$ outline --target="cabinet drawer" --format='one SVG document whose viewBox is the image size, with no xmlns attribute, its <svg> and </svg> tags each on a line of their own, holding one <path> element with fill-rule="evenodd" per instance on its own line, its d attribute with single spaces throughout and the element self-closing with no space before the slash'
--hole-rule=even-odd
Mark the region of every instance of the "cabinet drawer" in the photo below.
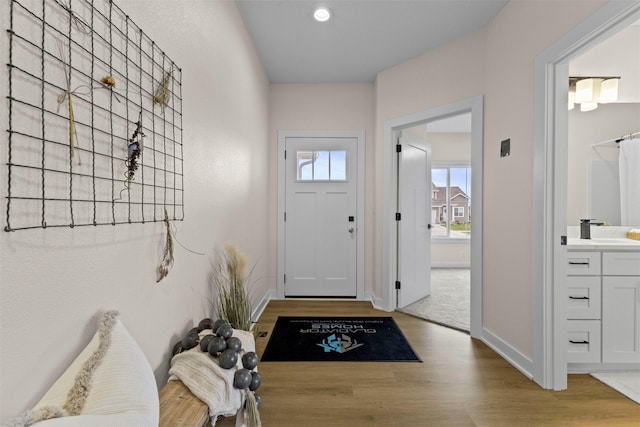
<svg viewBox="0 0 640 427">
<path fill-rule="evenodd" d="M 601 311 L 601 277 L 584 277 L 575 276 L 567 278 L 567 319 L 600 319 Z"/>
<path fill-rule="evenodd" d="M 602 261 L 603 265 L 603 275 L 611 275 L 634 276 L 640 275 L 640 252 L 604 252 Z"/>
<path fill-rule="evenodd" d="M 569 252 L 567 258 L 567 275 L 601 275 L 601 256 L 600 252 Z"/>
<path fill-rule="evenodd" d="M 601 363 L 601 326 L 599 320 L 567 320 L 568 344 L 568 355 L 567 359 L 568 363 Z"/>
</svg>

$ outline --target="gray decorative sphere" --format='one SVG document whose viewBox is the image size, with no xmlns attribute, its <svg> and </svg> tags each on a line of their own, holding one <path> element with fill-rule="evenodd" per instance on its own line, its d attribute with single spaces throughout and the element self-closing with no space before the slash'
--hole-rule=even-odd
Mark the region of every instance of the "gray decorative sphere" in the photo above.
<svg viewBox="0 0 640 427">
<path fill-rule="evenodd" d="M 256 403 L 257 408 L 260 409 L 262 404 L 262 400 L 261 396 L 257 393 L 254 392 L 254 395 Z"/>
<path fill-rule="evenodd" d="M 243 390 L 249 387 L 252 381 L 252 374 L 248 369 L 242 368 L 235 371 L 233 385 L 235 388 Z"/>
<path fill-rule="evenodd" d="M 252 372 L 251 375 L 252 375 L 252 379 L 249 386 L 249 390 L 254 391 L 258 389 L 260 387 L 261 383 L 261 375 L 257 372 Z"/>
<path fill-rule="evenodd" d="M 216 356 L 220 353 L 226 350 L 226 341 L 221 337 L 217 336 L 213 336 L 213 337 L 209 342 L 208 347 L 208 351 L 212 356 Z"/>
<path fill-rule="evenodd" d="M 213 334 L 210 334 L 206 335 L 200 339 L 200 348 L 202 352 L 204 352 L 208 351 L 208 347 L 210 342 L 213 338 L 217 338 Z"/>
<path fill-rule="evenodd" d="M 183 350 L 188 350 L 194 347 L 198 344 L 199 340 L 199 338 L 198 333 L 194 331 L 190 331 L 182 340 L 181 342 Z"/>
<path fill-rule="evenodd" d="M 203 318 L 199 323 L 197 328 L 198 330 L 198 332 L 200 332 L 206 329 L 212 329 L 213 321 L 209 318 Z"/>
<path fill-rule="evenodd" d="M 229 322 L 227 320 L 221 319 L 217 319 L 213 324 L 211 329 L 212 329 L 214 333 L 219 327 L 225 324 L 230 326 Z"/>
<path fill-rule="evenodd" d="M 215 330 L 216 335 L 217 335 L 225 339 L 226 339 L 230 338 L 233 334 L 233 328 L 228 324 L 224 324 L 220 326 Z"/>
<path fill-rule="evenodd" d="M 247 369 L 251 370 L 255 369 L 258 364 L 259 359 L 257 354 L 254 352 L 248 352 L 243 355 L 242 360 L 243 367 Z"/>
<path fill-rule="evenodd" d="M 234 350 L 238 352 L 240 351 L 242 347 L 242 343 L 240 339 L 232 336 L 233 337 L 229 337 L 226 341 L 227 348 Z"/>
<path fill-rule="evenodd" d="M 238 354 L 235 350 L 226 349 L 220 354 L 219 359 L 219 366 L 225 369 L 229 369 L 233 368 L 236 364 L 238 360 Z"/>
</svg>

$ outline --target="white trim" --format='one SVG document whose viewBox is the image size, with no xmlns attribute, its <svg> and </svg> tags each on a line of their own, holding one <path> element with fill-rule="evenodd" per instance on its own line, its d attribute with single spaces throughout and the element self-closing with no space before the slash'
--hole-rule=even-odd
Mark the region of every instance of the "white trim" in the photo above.
<svg viewBox="0 0 640 427">
<path fill-rule="evenodd" d="M 320 138 L 324 137 L 333 138 L 357 138 L 357 148 L 356 219 L 357 240 L 356 269 L 356 300 L 365 300 L 364 284 L 365 220 L 365 131 L 302 130 L 278 130 L 277 163 L 278 172 L 277 183 L 277 208 L 278 212 L 277 227 L 277 244 L 276 297 L 283 300 L 285 296 L 284 280 L 285 264 L 285 236 L 284 232 L 285 192 L 285 140 L 292 137 L 309 138 Z"/>
<path fill-rule="evenodd" d="M 568 61 L 637 19 L 640 12 L 640 1 L 626 1 L 617 0 L 609 2 L 535 58 L 534 122 L 533 219 L 533 248 L 532 271 L 533 295 L 532 341 L 533 353 L 533 379 L 544 388 L 565 389 L 567 385 L 566 330 L 561 284 L 564 276 L 564 249 L 560 244 L 560 235 L 566 235 L 566 205 L 567 131 L 568 115 L 566 109 L 568 85 Z"/>
<path fill-rule="evenodd" d="M 270 300 L 277 299 L 276 290 L 269 290 L 264 296 L 262 300 L 258 304 L 254 310 L 253 310 L 251 318 L 253 323 L 257 323 L 259 320 L 262 314 L 266 308 Z"/>
<path fill-rule="evenodd" d="M 637 363 L 572 363 L 568 365 L 568 372 L 574 374 L 587 374 L 596 372 L 600 373 L 607 372 L 637 371 L 639 367 Z"/>
<path fill-rule="evenodd" d="M 528 358 L 507 343 L 491 332 L 485 329 L 483 331 L 483 342 L 528 378 L 532 379 L 533 362 Z"/>
<path fill-rule="evenodd" d="M 396 305 L 395 286 L 395 273 L 396 267 L 395 254 L 396 234 L 394 204 L 389 201 L 396 200 L 397 185 L 396 180 L 395 148 L 394 133 L 400 130 L 467 112 L 472 112 L 471 148 L 472 192 L 474 196 L 474 229 L 470 241 L 471 253 L 471 337 L 481 338 L 482 334 L 482 201 L 483 133 L 483 97 L 479 96 L 405 116 L 384 121 L 383 176 L 382 248 L 382 283 L 381 308 L 387 311 L 393 311 Z"/>
<path fill-rule="evenodd" d="M 449 263 L 445 262 L 441 262 L 439 263 L 432 263 L 431 265 L 432 269 L 442 268 L 449 269 L 469 269 L 470 267 L 470 263 L 462 262 L 453 262 Z"/>
<path fill-rule="evenodd" d="M 385 311 L 383 304 L 383 301 L 380 299 L 375 297 L 375 295 L 369 291 L 367 291 L 365 297 L 365 299 L 371 301 L 373 307 L 376 309 L 380 310 Z"/>
</svg>

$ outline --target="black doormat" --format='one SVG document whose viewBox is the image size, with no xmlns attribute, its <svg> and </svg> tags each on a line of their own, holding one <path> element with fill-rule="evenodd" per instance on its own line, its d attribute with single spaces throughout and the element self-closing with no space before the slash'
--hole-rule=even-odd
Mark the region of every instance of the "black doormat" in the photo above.
<svg viewBox="0 0 640 427">
<path fill-rule="evenodd" d="M 420 361 L 392 317 L 278 317 L 270 339 L 262 356 L 261 361 L 401 361 Z"/>
</svg>

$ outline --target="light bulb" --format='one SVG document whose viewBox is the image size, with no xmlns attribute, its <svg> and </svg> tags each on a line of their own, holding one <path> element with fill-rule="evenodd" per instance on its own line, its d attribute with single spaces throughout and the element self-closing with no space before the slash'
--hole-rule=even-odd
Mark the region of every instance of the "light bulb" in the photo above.
<svg viewBox="0 0 640 427">
<path fill-rule="evenodd" d="M 331 17 L 332 15 L 331 10 L 325 7 L 319 7 L 313 12 L 314 19 L 318 21 L 319 22 L 324 22 L 328 21 Z"/>
<path fill-rule="evenodd" d="M 584 102 L 580 104 L 580 111 L 583 112 L 595 110 L 598 106 L 599 105 L 595 102 Z"/>
<path fill-rule="evenodd" d="M 600 96 L 600 103 L 607 103 L 616 102 L 618 98 L 618 78 L 607 79 L 602 81 L 600 87 L 601 85 Z"/>
<path fill-rule="evenodd" d="M 580 103 L 596 103 L 599 101 L 600 93 L 600 88 L 602 79 L 598 78 L 588 78 L 586 79 L 582 79 L 577 81 L 576 86 L 576 97 L 575 102 Z"/>
</svg>

